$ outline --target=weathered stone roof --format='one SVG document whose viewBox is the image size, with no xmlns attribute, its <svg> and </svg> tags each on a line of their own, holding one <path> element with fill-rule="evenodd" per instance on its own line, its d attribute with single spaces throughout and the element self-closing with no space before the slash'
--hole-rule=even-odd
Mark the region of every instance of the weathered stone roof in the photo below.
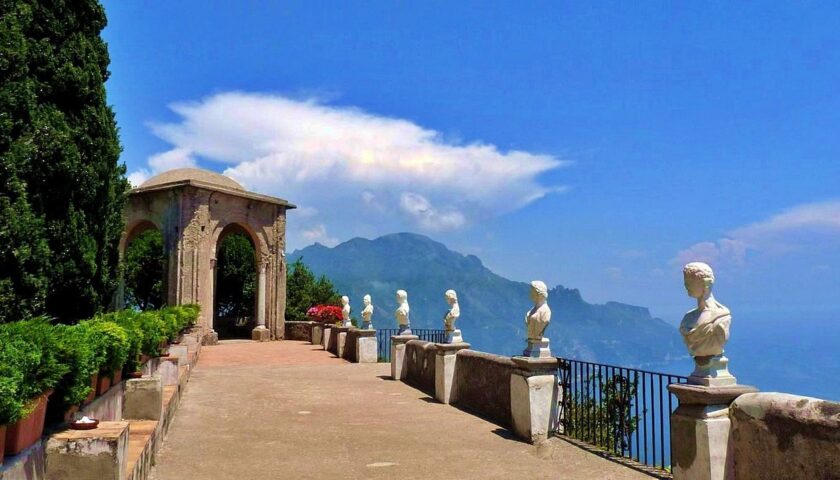
<svg viewBox="0 0 840 480">
<path fill-rule="evenodd" d="M 192 180 L 207 184 L 220 186 L 230 189 L 240 190 L 245 191 L 244 187 L 230 177 L 212 171 L 195 168 L 178 168 L 161 173 L 143 182 L 138 188 L 142 189 L 178 182 Z"/>
<path fill-rule="evenodd" d="M 152 177 L 130 192 L 131 195 L 141 194 L 147 192 L 164 190 L 189 185 L 200 188 L 212 190 L 259 201 L 280 205 L 293 210 L 296 206 L 281 198 L 270 196 L 248 191 L 241 185 L 231 178 L 212 171 L 195 168 L 180 168 L 167 171 Z"/>
</svg>

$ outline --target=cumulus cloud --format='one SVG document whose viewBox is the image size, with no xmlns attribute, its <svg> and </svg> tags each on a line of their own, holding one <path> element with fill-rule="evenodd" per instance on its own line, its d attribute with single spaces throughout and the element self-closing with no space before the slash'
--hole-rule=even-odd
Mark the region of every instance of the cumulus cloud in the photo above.
<svg viewBox="0 0 840 480">
<path fill-rule="evenodd" d="M 173 146 L 172 150 L 149 159 L 149 168 L 155 172 L 162 164 L 179 165 L 193 162 L 196 157 L 228 166 L 223 172 L 256 191 L 286 198 L 301 206 L 316 209 L 318 213 L 303 228 L 311 229 L 321 224 L 342 236 L 365 216 L 377 234 L 401 228 L 417 228 L 430 231 L 458 229 L 480 220 L 520 208 L 551 193 L 563 191 L 565 186 L 541 184 L 539 176 L 568 163 L 551 155 L 515 150 L 506 151 L 485 142 L 454 143 L 445 139 L 443 134 L 408 120 L 377 115 L 356 108 L 331 105 L 315 99 L 300 100 L 278 95 L 230 92 L 214 95 L 196 102 L 178 103 L 170 106 L 179 119 L 173 122 L 150 124 L 153 133 Z"/>
<path fill-rule="evenodd" d="M 806 204 L 796 206 L 764 220 L 734 229 L 718 240 L 697 243 L 679 252 L 672 261 L 676 264 L 682 264 L 694 261 L 703 261 L 713 265 L 721 264 L 738 266 L 743 264 L 749 252 L 780 254 L 799 249 L 810 241 L 813 235 L 821 236 L 826 234 L 832 236 L 840 234 L 840 199 Z"/>
<path fill-rule="evenodd" d="M 138 170 L 128 175 L 128 179 L 133 187 L 137 187 L 153 175 L 169 170 L 179 168 L 195 167 L 196 163 L 195 159 L 189 150 L 181 148 L 175 148 L 170 150 L 150 156 L 148 160 L 148 168 Z"/>
</svg>

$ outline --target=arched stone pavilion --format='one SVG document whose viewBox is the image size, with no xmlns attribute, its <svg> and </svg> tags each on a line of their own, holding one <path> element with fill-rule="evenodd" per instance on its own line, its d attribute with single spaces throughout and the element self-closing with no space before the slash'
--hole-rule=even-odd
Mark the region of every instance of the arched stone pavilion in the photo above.
<svg viewBox="0 0 840 480">
<path fill-rule="evenodd" d="M 213 343 L 218 337 L 215 331 L 214 289 L 217 246 L 226 234 L 237 232 L 245 234 L 251 241 L 255 251 L 257 278 L 255 316 L 257 325 L 252 334 L 253 338 L 259 340 L 284 338 L 286 294 L 285 231 L 287 210 L 297 208 L 285 200 L 248 191 L 231 178 L 214 172 L 193 168 L 181 168 L 159 174 L 130 191 L 125 209 L 125 227 L 120 244 L 120 256 L 124 254 L 132 239 L 147 229 L 157 229 L 162 233 L 164 252 L 168 259 L 167 276 L 167 303 L 171 305 L 195 303 L 202 307 L 200 321 L 206 332 L 205 342 Z M 123 303 L 123 291 L 121 287 L 118 302 Z"/>
</svg>

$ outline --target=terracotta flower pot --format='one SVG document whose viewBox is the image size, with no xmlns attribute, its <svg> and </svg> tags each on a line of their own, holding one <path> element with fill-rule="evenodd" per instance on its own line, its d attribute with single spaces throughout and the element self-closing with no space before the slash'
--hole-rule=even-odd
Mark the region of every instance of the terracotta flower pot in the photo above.
<svg viewBox="0 0 840 480">
<path fill-rule="evenodd" d="M 96 397 L 97 389 L 97 385 L 99 374 L 95 374 L 91 376 L 90 381 L 91 391 L 88 395 L 86 399 L 84 400 L 83 405 L 86 405 L 92 402 Z"/>
<path fill-rule="evenodd" d="M 79 409 L 79 405 L 75 405 L 68 407 L 63 416 L 63 420 L 68 423 L 73 421 L 74 420 L 74 416 Z"/>
<path fill-rule="evenodd" d="M 102 395 L 110 389 L 111 385 L 111 376 L 107 375 L 102 372 L 100 372 L 98 376 L 96 387 L 96 395 Z"/>
<path fill-rule="evenodd" d="M 31 413 L 14 424 L 6 426 L 4 451 L 6 455 L 16 455 L 33 444 L 41 438 L 43 432 L 47 405 L 49 393 L 48 392 L 33 400 L 36 404 Z"/>
<path fill-rule="evenodd" d="M 2 466 L 4 458 L 5 442 L 6 433 L 7 425 L 0 425 L 0 466 Z"/>
<path fill-rule="evenodd" d="M 143 372 L 141 371 L 137 371 L 133 372 L 129 372 L 127 375 L 127 378 L 136 379 L 136 378 L 140 378 L 143 376 Z"/>
<path fill-rule="evenodd" d="M 120 383 L 122 379 L 122 369 L 116 369 L 112 374 L 111 380 L 111 384 L 112 386 L 116 385 Z"/>
</svg>

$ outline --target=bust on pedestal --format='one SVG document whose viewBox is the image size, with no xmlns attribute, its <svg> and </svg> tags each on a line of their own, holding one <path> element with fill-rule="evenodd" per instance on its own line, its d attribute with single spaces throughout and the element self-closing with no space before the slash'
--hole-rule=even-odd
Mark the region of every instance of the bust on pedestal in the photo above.
<svg viewBox="0 0 840 480">
<path fill-rule="evenodd" d="M 523 351 L 523 356 L 535 358 L 547 358 L 551 356 L 549 339 L 543 336 L 545 330 L 550 322 L 551 316 L 551 311 L 547 303 L 548 291 L 544 282 L 538 280 L 531 282 L 530 298 L 534 303 L 534 307 L 528 311 L 525 318 L 525 322 L 527 331 L 527 348 Z"/>
<path fill-rule="evenodd" d="M 715 276 L 710 266 L 700 262 L 686 264 L 683 270 L 685 287 L 689 296 L 697 300 L 697 307 L 685 314 L 679 329 L 685 343 L 695 362 L 695 369 L 688 379 L 688 384 L 672 384 L 667 388 L 678 398 L 679 406 L 671 415 L 671 440 L 674 463 L 672 467 L 675 479 L 723 480 L 731 466 L 732 459 L 728 452 L 728 444 L 731 422 L 729 416 L 729 405 L 740 395 L 757 391 L 754 387 L 737 384 L 736 378 L 729 373 L 723 347 L 729 339 L 731 316 L 730 310 L 715 299 L 712 293 Z"/>
<path fill-rule="evenodd" d="M 352 327 L 351 314 L 351 310 L 350 301 L 348 296 L 341 296 L 342 306 L 342 327 Z"/>
<path fill-rule="evenodd" d="M 363 323 L 361 328 L 367 330 L 373 330 L 374 328 L 372 324 L 372 316 L 374 309 L 372 302 L 371 296 L 367 293 L 363 298 L 364 308 L 361 313 L 363 319 Z"/>
<path fill-rule="evenodd" d="M 445 292 L 445 298 L 450 307 L 450 308 L 444 316 L 444 322 L 445 338 L 443 343 L 451 344 L 454 343 L 462 343 L 463 341 L 461 330 L 455 328 L 455 323 L 460 315 L 460 310 L 456 292 L 450 289 Z"/>
<path fill-rule="evenodd" d="M 398 307 L 395 312 L 395 317 L 398 324 L 398 335 L 411 335 L 412 333 L 410 329 L 410 309 L 407 297 L 407 292 L 404 290 L 398 290 L 396 293 L 396 298 L 398 305 Z"/>
</svg>

